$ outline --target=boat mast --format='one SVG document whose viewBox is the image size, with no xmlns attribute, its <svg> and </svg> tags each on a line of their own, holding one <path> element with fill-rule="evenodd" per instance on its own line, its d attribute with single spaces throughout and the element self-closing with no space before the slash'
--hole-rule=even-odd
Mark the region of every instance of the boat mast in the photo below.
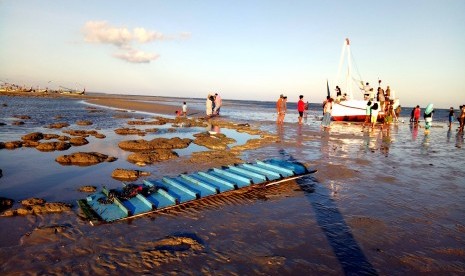
<svg viewBox="0 0 465 276">
<path fill-rule="evenodd" d="M 344 41 L 341 53 L 338 70 L 337 79 L 342 81 L 342 77 L 340 80 L 341 74 L 341 70 L 344 64 L 344 60 L 346 52 L 347 52 L 347 72 L 345 72 L 346 77 L 345 79 L 345 83 L 346 85 L 345 90 L 348 96 L 352 99 L 353 99 L 352 86 L 352 75 L 351 77 L 352 69 L 351 55 L 350 46 L 350 41 L 347 37 Z"/>
<path fill-rule="evenodd" d="M 352 85 L 351 67 L 352 67 L 351 63 L 351 59 L 350 42 L 348 38 L 345 39 L 345 43 L 347 50 L 347 60 L 348 66 L 346 80 L 346 86 L 347 96 L 348 94 L 350 98 L 353 99 L 352 87 L 351 83 Z"/>
</svg>

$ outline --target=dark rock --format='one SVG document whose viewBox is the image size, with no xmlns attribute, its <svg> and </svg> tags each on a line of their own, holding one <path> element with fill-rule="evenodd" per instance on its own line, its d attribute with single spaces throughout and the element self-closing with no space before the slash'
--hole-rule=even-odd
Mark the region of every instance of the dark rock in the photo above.
<svg viewBox="0 0 465 276">
<path fill-rule="evenodd" d="M 32 132 L 34 133 L 30 133 L 23 136 L 20 138 L 23 140 L 38 141 L 44 138 L 44 135 L 40 132 Z"/>
<path fill-rule="evenodd" d="M 70 155 L 67 155 L 59 156 L 54 160 L 57 162 L 64 165 L 78 165 L 85 166 L 97 164 L 103 162 L 112 162 L 116 160 L 116 158 L 101 153 L 93 152 L 77 152 Z"/>
<path fill-rule="evenodd" d="M 64 142 L 60 141 L 61 142 L 47 142 L 41 143 L 35 147 L 37 150 L 46 152 L 49 151 L 54 151 L 56 150 L 61 151 L 69 149 L 72 146 L 68 143 Z"/>
<path fill-rule="evenodd" d="M 45 140 L 58 139 L 59 139 L 60 135 L 56 134 L 44 134 L 43 136 Z"/>
<path fill-rule="evenodd" d="M 31 117 L 26 115 L 15 115 L 12 117 L 24 120 L 31 119 Z"/>
<path fill-rule="evenodd" d="M 25 206 L 26 207 L 36 205 L 41 205 L 46 203 L 47 202 L 43 199 L 39 198 L 29 198 L 21 201 L 21 205 Z"/>
<path fill-rule="evenodd" d="M 87 139 L 83 137 L 74 137 L 69 140 L 69 143 L 74 146 L 81 146 L 89 143 Z"/>
<path fill-rule="evenodd" d="M 130 170 L 118 168 L 112 172 L 112 177 L 119 180 L 126 180 L 133 181 L 137 179 L 141 176 L 146 176 L 150 175 L 150 173 L 137 170 Z"/>
<path fill-rule="evenodd" d="M 121 149 L 131 151 L 150 151 L 156 149 L 177 149 L 184 148 L 188 147 L 192 140 L 187 138 L 182 139 L 178 137 L 175 137 L 170 139 L 166 138 L 156 138 L 150 141 L 144 140 L 143 139 L 139 140 L 135 140 L 121 141 L 118 145 Z"/>
<path fill-rule="evenodd" d="M 78 189 L 78 191 L 88 193 L 92 193 L 96 191 L 97 187 L 93 186 L 85 185 L 87 186 L 83 186 Z"/>
<path fill-rule="evenodd" d="M 0 212 L 4 212 L 3 211 L 8 209 L 12 207 L 14 202 L 12 199 L 4 198 L 5 197 L 0 197 Z M 1 173 L 1 169 L 0 172 Z M 1 174 L 0 175 L 1 177 Z"/>
<path fill-rule="evenodd" d="M 148 152 L 143 152 L 133 153 L 128 156 L 128 161 L 134 163 L 142 165 L 148 164 L 152 164 L 158 162 L 175 158 L 179 157 L 177 153 L 169 149 L 158 149 Z"/>
<path fill-rule="evenodd" d="M 60 122 L 58 123 L 54 123 L 47 126 L 47 128 L 59 129 L 62 128 L 70 126 L 69 125 L 69 124 L 64 122 Z"/>
<path fill-rule="evenodd" d="M 227 148 L 229 143 L 234 143 L 235 139 L 229 138 L 223 134 L 217 133 L 219 134 L 212 135 L 207 132 L 205 133 L 196 134 L 193 136 L 197 138 L 192 142 L 195 144 L 206 147 L 210 149 L 217 150 L 223 150 Z"/>
<path fill-rule="evenodd" d="M 12 125 L 22 125 L 26 124 L 22 121 L 16 121 L 12 122 Z"/>
<path fill-rule="evenodd" d="M 4 147 L 7 149 L 13 149 L 22 147 L 23 142 L 21 141 L 9 141 L 4 143 Z"/>
<path fill-rule="evenodd" d="M 142 130 L 134 128 L 119 128 L 121 129 L 116 129 L 113 131 L 117 134 L 122 135 L 138 135 L 143 136 L 147 133 L 143 130 Z"/>
<path fill-rule="evenodd" d="M 92 125 L 93 123 L 91 121 L 85 120 L 79 120 L 81 121 L 77 121 L 76 124 L 79 125 L 84 126 L 88 125 Z"/>
</svg>

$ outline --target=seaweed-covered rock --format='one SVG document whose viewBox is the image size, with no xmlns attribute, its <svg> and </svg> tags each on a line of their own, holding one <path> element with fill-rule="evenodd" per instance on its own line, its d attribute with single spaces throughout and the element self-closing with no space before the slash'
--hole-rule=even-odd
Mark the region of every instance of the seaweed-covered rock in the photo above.
<svg viewBox="0 0 465 276">
<path fill-rule="evenodd" d="M 38 141 L 44 138 L 44 135 L 40 132 L 34 132 L 25 135 L 21 137 L 22 140 L 27 141 Z"/>
<path fill-rule="evenodd" d="M 86 185 L 87 186 L 83 186 L 78 189 L 78 191 L 87 193 L 91 193 L 95 192 L 97 188 L 96 186 Z"/>
<path fill-rule="evenodd" d="M 97 134 L 97 131 L 93 130 L 65 130 L 63 132 L 68 134 L 74 136 L 89 137 L 87 136 L 91 135 Z"/>
<path fill-rule="evenodd" d="M 127 159 L 130 162 L 138 164 L 151 164 L 162 161 L 171 159 L 179 157 L 177 153 L 169 149 L 158 149 L 148 152 L 138 152 L 130 154 Z"/>
<path fill-rule="evenodd" d="M 25 147 L 36 147 L 41 144 L 40 143 L 39 141 L 28 140 L 26 140 L 24 141 L 22 146 Z"/>
<path fill-rule="evenodd" d="M 59 156 L 54 160 L 57 162 L 63 165 L 76 165 L 85 166 L 97 164 L 103 162 L 112 162 L 118 159 L 101 153 L 95 152 L 77 152 L 70 155 L 65 155 Z"/>
<path fill-rule="evenodd" d="M 5 197 L 0 197 L 0 212 L 4 212 L 3 211 L 8 209 L 12 207 L 14 202 L 12 199 L 4 198 Z M 0 171 L 1 172 L 1 169 Z M 1 174 L 0 175 L 1 177 Z"/>
<path fill-rule="evenodd" d="M 24 120 L 31 119 L 31 117 L 27 115 L 15 115 L 12 117 Z"/>
<path fill-rule="evenodd" d="M 80 120 L 75 123 L 78 125 L 84 126 L 88 125 L 92 125 L 93 123 L 91 121 L 85 120 Z"/>
<path fill-rule="evenodd" d="M 192 140 L 187 138 L 182 139 L 178 137 L 175 137 L 170 139 L 166 138 L 156 138 L 150 141 L 147 141 L 142 139 L 138 140 L 134 140 L 122 141 L 118 145 L 121 149 L 131 151 L 150 151 L 156 149 L 177 149 L 184 148 L 188 147 Z"/>
<path fill-rule="evenodd" d="M 43 134 L 43 139 L 48 140 L 55 139 L 59 139 L 61 136 L 57 134 Z"/>
<path fill-rule="evenodd" d="M 206 147 L 210 149 L 217 150 L 223 150 L 227 148 L 228 144 L 236 142 L 234 139 L 230 138 L 223 134 L 219 133 L 213 135 L 207 132 L 206 133 L 202 133 L 196 134 L 193 136 L 197 138 L 192 142 L 195 144 Z"/>
<path fill-rule="evenodd" d="M 242 163 L 243 161 L 235 154 L 229 151 L 224 150 L 222 151 L 210 151 L 198 152 L 194 152 L 188 162 L 199 164 L 199 163 L 205 165 L 212 166 L 231 165 L 237 163 Z"/>
<path fill-rule="evenodd" d="M 68 127 L 69 125 L 68 123 L 64 122 L 57 122 L 59 123 L 54 123 L 47 126 L 47 128 L 59 129 L 61 128 Z"/>
<path fill-rule="evenodd" d="M 134 128 L 119 128 L 114 130 L 115 133 L 121 135 L 138 135 L 143 136 L 147 133 L 143 130 L 142 130 Z"/>
<path fill-rule="evenodd" d="M 66 203 L 56 202 L 47 203 L 44 199 L 36 198 L 29 198 L 21 201 L 22 207 L 16 209 L 8 210 L 3 212 L 2 216 L 28 215 L 34 214 L 55 213 L 63 212 L 71 210 L 71 205 Z"/>
<path fill-rule="evenodd" d="M 118 180 L 123 180 L 132 181 L 136 180 L 141 176 L 149 176 L 150 174 L 149 172 L 145 172 L 137 170 L 132 170 L 117 168 L 112 173 L 112 177 Z"/>
<path fill-rule="evenodd" d="M 9 141 L 4 143 L 4 148 L 9 149 L 14 149 L 22 147 L 23 142 L 21 141 Z"/>
<path fill-rule="evenodd" d="M 65 142 L 60 141 L 58 142 L 47 142 L 41 143 L 35 147 L 37 150 L 46 152 L 51 151 L 56 151 L 54 150 L 63 151 L 68 149 L 72 146 L 70 144 Z"/>
<path fill-rule="evenodd" d="M 79 137 L 81 136 L 77 137 L 72 137 L 69 141 L 70 144 L 74 146 L 79 146 L 84 145 L 89 143 L 87 139 L 83 137 Z"/>
<path fill-rule="evenodd" d="M 46 203 L 47 202 L 43 199 L 39 198 L 29 198 L 21 201 L 21 205 L 26 206 L 41 205 Z"/>
</svg>

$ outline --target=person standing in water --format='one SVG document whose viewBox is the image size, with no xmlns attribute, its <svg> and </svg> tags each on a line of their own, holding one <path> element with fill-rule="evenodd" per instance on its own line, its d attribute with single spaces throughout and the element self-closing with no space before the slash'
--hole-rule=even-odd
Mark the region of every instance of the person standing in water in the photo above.
<svg viewBox="0 0 465 276">
<path fill-rule="evenodd" d="M 299 114 L 298 119 L 298 123 L 301 124 L 302 124 L 302 120 L 305 109 L 305 104 L 303 100 L 304 95 L 300 95 L 299 98 L 299 100 L 297 104 L 297 109 Z"/>
<path fill-rule="evenodd" d="M 183 102 L 182 108 L 182 112 L 184 117 L 187 117 L 187 106 L 186 102 Z"/>
<path fill-rule="evenodd" d="M 219 97 L 218 93 L 215 93 L 214 100 L 214 109 L 213 114 L 218 115 L 220 114 L 220 109 L 222 105 L 222 100 L 220 96 Z"/>
<path fill-rule="evenodd" d="M 455 116 L 454 112 L 454 108 L 452 106 L 451 108 L 450 106 L 448 119 L 449 123 L 449 129 L 451 128 L 452 124 L 453 121 Z"/>
<path fill-rule="evenodd" d="M 276 103 L 277 119 L 277 124 L 281 124 L 283 123 L 286 110 L 286 104 L 284 98 L 285 97 L 282 93 L 280 96 L 280 97 Z"/>
<path fill-rule="evenodd" d="M 324 104 L 323 110 L 324 116 L 323 114 L 323 119 L 321 125 L 322 126 L 324 130 L 329 129 L 331 124 L 331 116 L 333 99 L 331 98 L 329 98 Z"/>
</svg>

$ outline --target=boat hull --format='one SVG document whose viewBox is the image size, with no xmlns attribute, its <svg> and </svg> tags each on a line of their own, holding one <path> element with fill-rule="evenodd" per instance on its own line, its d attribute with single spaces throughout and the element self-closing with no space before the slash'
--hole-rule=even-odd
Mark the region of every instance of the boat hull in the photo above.
<svg viewBox="0 0 465 276">
<path fill-rule="evenodd" d="M 333 107 L 331 113 L 333 121 L 337 121 L 360 122 L 364 122 L 366 117 L 366 108 L 368 101 L 364 100 L 350 100 L 346 101 L 342 101 L 339 103 L 333 103 Z M 380 111 L 378 115 L 378 121 L 383 121 L 385 116 L 384 111 Z M 396 99 L 394 102 L 394 108 L 398 107 L 399 101 Z"/>
</svg>

